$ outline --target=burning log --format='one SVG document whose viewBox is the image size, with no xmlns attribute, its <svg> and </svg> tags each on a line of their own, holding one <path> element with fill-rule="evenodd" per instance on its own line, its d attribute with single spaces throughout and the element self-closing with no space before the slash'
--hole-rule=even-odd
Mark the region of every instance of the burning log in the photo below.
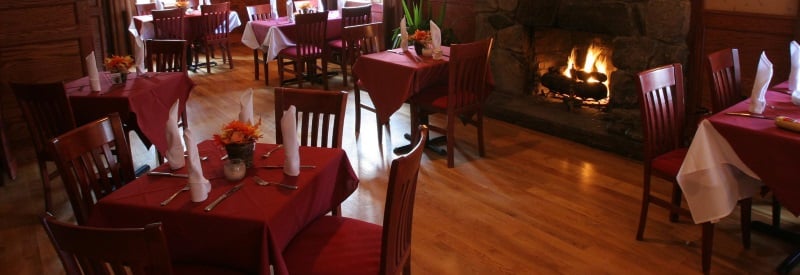
<svg viewBox="0 0 800 275">
<path fill-rule="evenodd" d="M 541 83 L 551 91 L 566 96 L 575 97 L 579 97 L 585 100 L 590 98 L 596 100 L 606 99 L 607 95 L 607 87 L 602 82 L 607 81 L 607 76 L 599 72 L 587 72 L 576 70 L 572 71 L 575 79 L 567 77 L 557 70 L 552 67 L 548 72 L 541 77 Z M 587 81 L 592 78 L 600 82 Z"/>
</svg>

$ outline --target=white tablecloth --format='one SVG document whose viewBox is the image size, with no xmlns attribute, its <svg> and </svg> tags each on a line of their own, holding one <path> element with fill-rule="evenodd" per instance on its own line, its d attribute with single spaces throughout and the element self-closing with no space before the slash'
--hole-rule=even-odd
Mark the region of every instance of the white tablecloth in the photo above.
<svg viewBox="0 0 800 275">
<path fill-rule="evenodd" d="M 685 197 L 695 223 L 715 222 L 729 215 L 734 209 L 737 203 L 741 199 L 752 197 L 758 193 L 762 185 L 758 176 L 744 164 L 727 141 L 719 133 L 708 120 L 703 120 L 700 124 L 684 161 L 678 174 L 677 179 Z"/>
<path fill-rule="evenodd" d="M 275 59 L 280 51 L 288 47 L 297 45 L 283 33 L 280 29 L 281 26 L 292 24 L 294 22 L 289 22 L 287 17 L 282 17 L 272 21 L 273 26 L 270 26 L 263 41 L 258 41 L 252 26 L 251 22 L 247 22 L 241 40 L 244 45 L 252 49 L 259 49 L 267 54 L 267 60 L 271 60 Z M 339 10 L 333 10 L 329 12 L 328 18 L 331 19 L 340 18 Z"/>
</svg>

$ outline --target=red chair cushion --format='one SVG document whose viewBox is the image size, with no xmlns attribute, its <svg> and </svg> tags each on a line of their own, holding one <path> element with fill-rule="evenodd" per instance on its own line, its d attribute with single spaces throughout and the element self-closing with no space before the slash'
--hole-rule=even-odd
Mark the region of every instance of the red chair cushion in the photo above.
<svg viewBox="0 0 800 275">
<path fill-rule="evenodd" d="M 298 52 L 297 47 L 287 47 L 279 52 L 279 55 L 281 55 L 293 57 L 299 57 L 299 53 Z M 315 51 L 311 54 L 320 54 L 323 52 L 319 49 L 315 49 Z"/>
<path fill-rule="evenodd" d="M 316 220 L 302 231 L 298 233 L 284 251 L 283 256 L 290 274 L 379 274 L 381 250 L 382 227 L 378 225 L 348 218 L 331 216 L 323 216 Z"/>
<path fill-rule="evenodd" d="M 336 50 L 341 50 L 343 47 L 343 41 L 340 39 L 336 39 L 334 40 L 328 41 L 328 44 L 331 49 Z"/>
<path fill-rule="evenodd" d="M 651 165 L 653 171 L 657 174 L 665 176 L 671 179 L 676 178 L 679 170 L 686 156 L 688 148 L 680 148 L 661 155 L 653 159 Z"/>
<path fill-rule="evenodd" d="M 410 101 L 416 104 L 424 106 L 431 106 L 440 109 L 446 109 L 447 107 L 448 89 L 447 85 L 437 85 L 425 89 L 425 90 L 418 93 L 411 98 Z"/>
</svg>

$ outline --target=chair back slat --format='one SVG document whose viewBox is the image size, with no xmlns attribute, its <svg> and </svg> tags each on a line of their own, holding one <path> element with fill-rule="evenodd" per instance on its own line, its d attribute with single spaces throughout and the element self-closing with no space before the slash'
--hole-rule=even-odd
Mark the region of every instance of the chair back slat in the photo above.
<svg viewBox="0 0 800 275">
<path fill-rule="evenodd" d="M 49 160 L 53 158 L 47 157 L 47 145 L 49 140 L 76 127 L 70 102 L 62 83 L 59 82 L 55 83 L 32 84 L 14 83 L 10 83 L 11 88 L 28 126 L 37 154 L 45 157 Z"/>
<path fill-rule="evenodd" d="M 187 40 L 170 40 L 152 39 L 146 41 L 146 52 L 145 61 L 148 72 L 187 72 L 187 58 L 186 54 L 187 48 Z"/>
<path fill-rule="evenodd" d="M 296 42 L 297 55 L 309 58 L 318 57 L 323 57 L 326 52 L 326 38 L 328 11 L 313 13 L 305 14 L 300 14 L 296 16 L 296 31 L 297 35 Z"/>
<path fill-rule="evenodd" d="M 249 21 L 261 21 L 268 20 L 272 19 L 271 14 L 272 9 L 270 4 L 259 4 L 257 5 L 251 5 L 246 7 L 247 12 Z"/>
<path fill-rule="evenodd" d="M 488 96 L 489 92 L 486 85 L 487 73 L 489 70 L 489 57 L 493 42 L 493 38 L 490 38 L 471 43 L 463 44 L 456 44 L 451 46 L 451 55 L 449 63 L 448 109 L 457 110 L 467 108 L 478 108 L 485 100 Z"/>
<path fill-rule="evenodd" d="M 644 131 L 645 161 L 649 162 L 654 157 L 684 146 L 684 142 L 685 110 L 683 78 L 682 65 L 675 63 L 638 73 L 639 91 L 639 96 L 642 113 L 642 120 Z"/>
<path fill-rule="evenodd" d="M 52 216 L 46 215 L 40 220 L 62 263 L 67 275 L 98 274 L 132 274 L 136 275 L 163 274 L 167 275 L 173 273 L 172 266 L 164 232 L 161 223 L 148 224 L 143 228 L 105 228 L 81 226 L 58 221 Z"/>
<path fill-rule="evenodd" d="M 154 39 L 176 39 L 181 40 L 185 39 L 184 28 L 184 12 L 179 9 L 168 9 L 164 10 L 152 10 L 154 32 L 155 34 Z"/>
<path fill-rule="evenodd" d="M 94 121 L 63 134 L 53 139 L 48 146 L 55 158 L 55 161 L 68 194 L 73 211 L 79 224 L 85 224 L 94 205 L 98 200 L 118 189 L 135 178 L 130 148 L 118 114 L 114 113 L 107 117 Z"/>
<path fill-rule="evenodd" d="M 344 52 L 344 62 L 349 65 L 353 64 L 360 55 L 379 52 L 384 50 L 382 35 L 383 22 L 377 22 L 375 23 L 371 23 L 358 25 L 348 26 L 343 29 L 342 37 Z"/>
<path fill-rule="evenodd" d="M 371 7 L 371 3 L 370 5 L 366 5 L 351 7 L 344 7 L 340 9 L 341 16 L 342 22 L 342 28 L 349 26 L 366 24 L 371 22 L 372 18 Z"/>
<path fill-rule="evenodd" d="M 205 18 L 205 41 L 223 40 L 227 40 L 230 32 L 229 27 L 229 20 L 230 2 L 222 2 L 222 3 L 207 5 L 201 5 L 200 8 L 203 18 Z"/>
<path fill-rule="evenodd" d="M 711 93 L 712 112 L 716 113 L 725 109 L 737 103 L 743 99 L 740 66 L 738 49 L 727 48 L 708 55 L 708 64 L 711 81 L 712 79 Z"/>
<path fill-rule="evenodd" d="M 275 88 L 275 95 L 276 140 L 279 144 L 283 143 L 282 131 L 280 126 L 280 122 L 284 112 L 292 105 L 296 106 L 300 140 L 300 145 L 305 146 L 341 148 L 342 144 L 344 117 L 347 98 L 347 92 L 339 92 L 292 88 Z"/>
<path fill-rule="evenodd" d="M 150 15 L 154 9 L 155 11 L 156 9 L 156 3 L 143 3 L 139 4 L 136 4 L 137 15 L 140 16 L 146 15 Z"/>
<path fill-rule="evenodd" d="M 407 155 L 399 157 L 392 162 L 388 185 L 385 205 L 383 226 L 381 255 L 381 265 L 380 274 L 399 274 L 410 257 L 411 247 L 411 238 L 413 214 L 417 182 L 422 154 L 428 134 L 426 126 L 421 126 L 419 139 L 412 150 Z"/>
</svg>

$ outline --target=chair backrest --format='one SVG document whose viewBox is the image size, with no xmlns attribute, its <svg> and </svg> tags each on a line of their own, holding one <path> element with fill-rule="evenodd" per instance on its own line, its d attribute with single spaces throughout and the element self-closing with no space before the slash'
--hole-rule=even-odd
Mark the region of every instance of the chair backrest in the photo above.
<svg viewBox="0 0 800 275">
<path fill-rule="evenodd" d="M 156 3 L 143 3 L 141 4 L 136 4 L 137 15 L 141 16 L 144 15 L 150 15 L 152 10 L 156 10 Z"/>
<path fill-rule="evenodd" d="M 455 44 L 450 47 L 448 94 L 447 105 L 448 103 L 448 113 L 462 110 L 479 108 L 484 103 L 488 96 L 490 91 L 486 86 L 487 74 L 490 70 L 490 54 L 493 43 L 493 38 L 486 39 L 464 44 Z"/>
<path fill-rule="evenodd" d="M 46 160 L 52 160 L 52 158 L 48 153 L 48 144 L 51 139 L 72 129 L 76 128 L 76 124 L 68 97 L 62 83 L 59 82 L 55 83 L 32 84 L 10 83 L 11 87 L 25 119 L 33 141 L 38 157 L 46 158 Z"/>
<path fill-rule="evenodd" d="M 344 2 L 344 7 L 355 7 L 367 5 L 371 5 L 371 2 L 365 1 L 355 1 L 349 0 Z"/>
<path fill-rule="evenodd" d="M 248 21 L 260 21 L 272 19 L 271 14 L 272 9 L 270 4 L 260 4 L 254 5 L 245 6 L 248 14 Z"/>
<path fill-rule="evenodd" d="M 186 56 L 187 42 L 186 40 L 168 40 L 152 39 L 146 41 L 146 54 L 145 61 L 148 71 L 153 72 L 187 72 L 187 60 Z"/>
<path fill-rule="evenodd" d="M 311 57 L 324 57 L 327 53 L 327 42 L 326 38 L 328 11 L 313 13 L 305 14 L 298 14 L 295 18 L 297 35 L 295 40 L 298 56 Z"/>
<path fill-rule="evenodd" d="M 710 75 L 712 81 L 711 90 L 711 94 L 712 112 L 716 113 L 725 109 L 737 103 L 743 99 L 740 66 L 738 49 L 732 48 L 728 48 L 712 53 L 708 55 L 708 64 Z"/>
<path fill-rule="evenodd" d="M 178 39 L 180 40 L 185 39 L 184 28 L 184 12 L 179 9 L 167 9 L 163 10 L 152 10 L 154 33 L 154 39 Z"/>
<path fill-rule="evenodd" d="M 61 135 L 51 140 L 50 147 L 72 206 L 78 224 L 85 224 L 89 216 L 91 209 L 97 201 L 131 181 L 135 178 L 131 153 L 118 113 L 114 113 L 106 117 L 86 124 Z"/>
<path fill-rule="evenodd" d="M 201 13 L 205 21 L 204 26 L 205 33 L 204 34 L 204 38 L 206 41 L 227 40 L 230 32 L 229 28 L 229 24 L 230 2 L 223 2 L 218 4 L 202 5 L 200 7 Z"/>
<path fill-rule="evenodd" d="M 341 24 L 343 28 L 347 26 L 358 25 L 364 24 L 371 23 L 372 18 L 371 9 L 371 5 L 361 5 L 363 6 L 348 7 L 344 7 L 340 9 L 342 20 Z"/>
<path fill-rule="evenodd" d="M 342 144 L 344 117 L 346 111 L 347 93 L 343 92 L 290 88 L 275 88 L 275 103 L 276 139 L 279 144 L 283 144 L 280 122 L 284 112 L 293 104 L 296 108 L 300 139 L 300 145 L 307 146 L 341 148 Z"/>
<path fill-rule="evenodd" d="M 381 265 L 380 274 L 400 274 L 404 264 L 410 259 L 412 223 L 416 189 L 422 153 L 424 149 L 428 134 L 428 129 L 424 125 L 420 127 L 420 138 L 409 153 L 392 161 L 387 191 L 384 214 L 381 255 Z"/>
<path fill-rule="evenodd" d="M 643 71 L 638 74 L 639 90 L 639 97 L 644 133 L 644 162 L 649 162 L 655 157 L 683 146 L 684 141 L 685 109 L 682 64 L 676 63 Z"/>
<path fill-rule="evenodd" d="M 67 275 L 101 274 L 173 274 L 172 266 L 164 232 L 161 223 L 148 224 L 143 228 L 105 228 L 81 226 L 59 221 L 50 215 L 46 215 L 40 220 L 62 263 Z"/>
<path fill-rule="evenodd" d="M 360 25 L 348 26 L 344 28 L 342 33 L 343 51 L 344 52 L 343 61 L 346 64 L 353 64 L 360 55 L 379 52 L 384 50 L 382 28 L 383 22 L 376 22 Z"/>
</svg>

